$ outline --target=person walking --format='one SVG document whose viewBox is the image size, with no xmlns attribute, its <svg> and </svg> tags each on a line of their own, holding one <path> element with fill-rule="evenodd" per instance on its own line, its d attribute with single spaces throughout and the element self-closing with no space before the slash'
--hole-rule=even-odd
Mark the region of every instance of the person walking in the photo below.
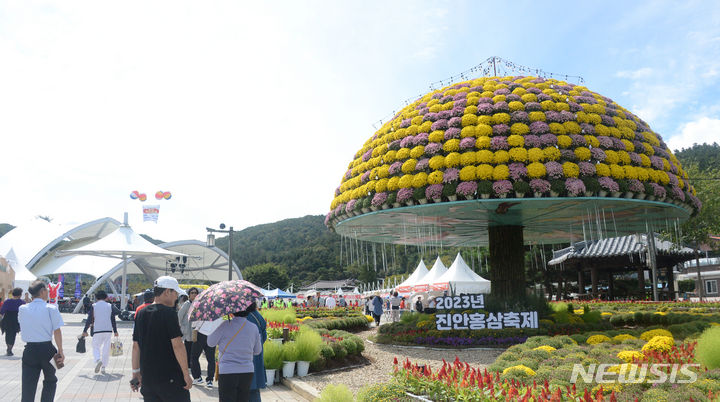
<svg viewBox="0 0 720 402">
<path fill-rule="evenodd" d="M 162 276 L 154 281 L 154 303 L 142 309 L 136 317 L 133 333 L 132 366 L 131 390 L 135 391 L 139 390 L 146 402 L 162 401 L 171 402 L 190 402 L 189 390 L 192 386 L 192 379 L 188 370 L 188 361 L 176 312 L 172 307 L 180 294 L 185 294 L 174 277 Z"/>
<path fill-rule="evenodd" d="M 64 324 L 56 305 L 47 304 L 48 294 L 48 289 L 43 281 L 35 280 L 29 287 L 29 293 L 33 298 L 31 303 L 20 306 L 18 313 L 18 319 L 21 329 L 22 340 L 26 343 L 22 358 L 22 387 L 21 402 L 34 402 L 40 373 L 43 372 L 43 384 L 41 394 L 41 402 L 53 402 L 57 384 L 56 369 L 51 363 L 52 358 L 57 355 L 57 364 L 62 365 L 64 361 L 61 328 Z M 51 343 L 54 337 L 56 347 Z"/>
<path fill-rule="evenodd" d="M 253 356 L 254 376 L 250 388 L 250 393 L 249 402 L 261 402 L 261 398 L 260 389 L 266 388 L 267 378 L 264 363 L 264 350 L 261 350 L 260 354 Z M 267 338 L 267 334 L 266 330 L 267 324 L 265 320 L 257 310 L 255 302 L 246 309 L 249 313 L 247 317 L 248 321 L 256 325 L 258 328 L 260 335 L 261 345 L 263 345 Z"/>
<path fill-rule="evenodd" d="M 397 291 L 395 291 L 390 299 L 391 314 L 392 322 L 397 322 L 399 318 L 400 308 L 402 301 L 402 300 L 399 296 Z"/>
<path fill-rule="evenodd" d="M 213 332 L 207 337 L 208 345 L 219 346 L 219 402 L 249 401 L 250 395 L 250 390 L 254 375 L 253 356 L 258 355 L 262 352 L 261 337 L 257 326 L 247 319 L 249 312 L 245 311 L 235 312 L 232 320 L 224 322 Z"/>
<path fill-rule="evenodd" d="M 191 350 L 191 358 L 190 362 L 193 380 L 193 385 L 204 385 L 208 388 L 212 388 L 215 372 L 215 347 L 208 346 L 207 335 L 197 332 L 196 340 L 193 342 Z M 207 375 L 203 383 L 202 372 L 200 364 L 200 357 L 204 352 L 207 363 Z"/>
<path fill-rule="evenodd" d="M 183 338 L 183 340 L 187 355 L 191 356 L 193 341 L 193 331 L 191 323 L 189 319 L 189 311 L 192 305 L 192 303 L 199 293 L 199 290 L 195 287 L 193 287 L 188 290 L 188 300 L 183 303 L 178 312 L 178 318 Z"/>
<path fill-rule="evenodd" d="M 372 312 L 374 319 L 375 317 L 376 326 L 379 326 L 380 324 L 381 317 L 383 313 L 383 302 L 381 298 L 377 293 L 374 298 L 372 300 Z"/>
<path fill-rule="evenodd" d="M 423 313 L 423 307 L 422 298 L 419 296 L 418 295 L 415 305 L 415 310 L 419 313 Z"/>
<path fill-rule="evenodd" d="M 90 328 L 92 338 L 93 355 L 95 363 L 95 373 L 101 372 L 106 375 L 106 368 L 109 362 L 110 353 L 111 335 L 114 333 L 115 338 L 119 336 L 117 329 L 115 316 L 121 312 L 115 306 L 110 304 L 106 301 L 108 297 L 107 293 L 103 290 L 99 290 L 95 296 L 97 301 L 90 307 L 87 320 L 82 334 L 83 338 L 88 336 L 87 328 Z"/>
<path fill-rule="evenodd" d="M 6 300 L 0 308 L 0 315 L 2 315 L 2 320 L 0 323 L 0 331 L 5 334 L 5 340 L 7 348 L 6 355 L 10 357 L 14 355 L 12 351 L 16 338 L 18 332 L 20 332 L 20 326 L 18 320 L 18 315 L 19 307 L 26 303 L 21 299 L 22 293 L 22 288 L 14 288 L 11 293 L 12 298 Z"/>
</svg>

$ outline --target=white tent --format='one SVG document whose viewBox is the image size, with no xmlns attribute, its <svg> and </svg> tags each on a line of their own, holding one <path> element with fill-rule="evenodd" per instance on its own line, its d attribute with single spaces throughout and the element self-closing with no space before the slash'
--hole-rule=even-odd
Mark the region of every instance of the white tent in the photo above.
<svg viewBox="0 0 720 402">
<path fill-rule="evenodd" d="M 415 284 L 425 276 L 429 273 L 424 263 L 421 259 L 417 267 L 411 275 L 407 279 L 397 286 L 396 290 L 401 293 L 411 293 Z"/>
<path fill-rule="evenodd" d="M 468 293 L 490 293 L 491 289 L 491 285 L 490 281 L 483 278 L 469 268 L 459 253 L 451 266 L 431 287 L 435 290 L 448 290 L 455 294 Z"/>
<path fill-rule="evenodd" d="M 121 296 L 121 309 L 125 308 L 127 302 L 126 295 L 126 284 L 127 266 L 128 258 L 161 256 L 166 257 L 187 256 L 184 254 L 164 249 L 154 245 L 137 234 L 126 223 L 116 229 L 115 231 L 100 239 L 84 246 L 75 249 L 58 251 L 58 256 L 63 256 L 74 255 L 119 258 L 123 260 L 123 270 Z"/>
<path fill-rule="evenodd" d="M 30 272 L 23 263 L 19 261 L 18 257 L 17 257 L 13 248 L 10 248 L 5 257 L 10 267 L 14 272 L 13 287 L 18 287 L 22 289 L 26 292 L 28 290 L 30 283 L 37 279 L 37 276 Z"/>
<path fill-rule="evenodd" d="M 447 269 L 442 262 L 439 255 L 430 271 L 414 284 L 413 291 L 418 292 L 425 292 L 430 290 L 430 286 L 437 281 L 437 279 L 447 272 Z"/>
</svg>

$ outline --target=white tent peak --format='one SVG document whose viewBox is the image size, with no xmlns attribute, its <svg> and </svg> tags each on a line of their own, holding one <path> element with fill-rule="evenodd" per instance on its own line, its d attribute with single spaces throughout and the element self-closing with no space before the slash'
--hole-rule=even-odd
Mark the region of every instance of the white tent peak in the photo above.
<svg viewBox="0 0 720 402">
<path fill-rule="evenodd" d="M 58 251 L 56 255 L 89 255 L 116 258 L 123 258 L 123 254 L 128 257 L 153 256 L 163 255 L 166 256 L 184 256 L 184 254 L 164 249 L 153 244 L 139 235 L 129 226 L 120 226 L 116 230 L 104 237 L 96 241 L 81 247 L 75 249 Z"/>
<path fill-rule="evenodd" d="M 397 292 L 411 292 L 414 285 L 425 276 L 429 273 L 424 263 L 421 259 L 418 265 L 414 271 L 407 279 L 397 286 Z"/>
<path fill-rule="evenodd" d="M 435 282 L 441 284 L 447 284 L 454 288 L 455 293 L 490 293 L 490 281 L 483 278 L 472 270 L 465 262 L 459 253 L 450 268 Z"/>
<path fill-rule="evenodd" d="M 33 273 L 29 271 L 23 263 L 19 261 L 18 257 L 17 257 L 13 248 L 10 249 L 6 254 L 5 258 L 15 273 L 14 277 L 15 281 L 33 281 L 37 279 L 37 278 Z"/>
<path fill-rule="evenodd" d="M 437 281 L 447 270 L 447 269 L 441 260 L 438 255 L 434 264 L 428 273 L 415 283 L 413 291 L 427 291 L 429 286 Z"/>
</svg>

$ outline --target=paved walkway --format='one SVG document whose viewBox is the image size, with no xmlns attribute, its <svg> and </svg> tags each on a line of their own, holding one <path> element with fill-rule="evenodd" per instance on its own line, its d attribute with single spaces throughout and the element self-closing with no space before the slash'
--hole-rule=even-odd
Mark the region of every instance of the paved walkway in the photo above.
<svg viewBox="0 0 720 402">
<path fill-rule="evenodd" d="M 132 323 L 128 322 L 118 321 L 119 337 L 124 346 L 124 355 L 111 358 L 106 375 L 95 374 L 90 337 L 86 342 L 87 353 L 79 354 L 75 352 L 76 339 L 82 332 L 84 315 L 63 313 L 63 344 L 66 357 L 65 367 L 57 371 L 58 381 L 55 401 L 139 401 L 144 400 L 139 392 L 134 393 L 130 391 L 129 381 L 131 377 L 131 349 Z M 7 402 L 21 401 L 21 357 L 24 345 L 19 334 L 12 357 L 0 356 L 0 400 Z M 282 385 L 278 385 L 262 390 L 262 401 L 306 401 L 302 397 Z M 203 386 L 193 386 L 191 390 L 191 401 L 218 401 L 217 383 L 213 389 L 208 389 Z M 35 400 L 39 400 L 42 378 L 42 373 Z M 5 351 L 4 336 L 0 339 L 1 351 Z M 203 355 L 200 359 L 201 367 L 207 367 Z"/>
</svg>

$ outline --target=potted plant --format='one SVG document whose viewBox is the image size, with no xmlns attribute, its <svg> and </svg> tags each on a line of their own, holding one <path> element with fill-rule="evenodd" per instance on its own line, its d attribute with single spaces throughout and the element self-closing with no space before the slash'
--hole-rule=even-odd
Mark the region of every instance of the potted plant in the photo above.
<svg viewBox="0 0 720 402">
<path fill-rule="evenodd" d="M 477 191 L 481 198 L 485 199 L 489 198 L 493 191 L 493 183 L 487 180 L 483 180 L 479 182 L 478 183 Z"/>
<path fill-rule="evenodd" d="M 550 180 L 550 193 L 551 197 L 558 197 L 565 192 L 565 181 L 560 179 Z"/>
<path fill-rule="evenodd" d="M 413 190 L 413 199 L 419 202 L 419 204 L 426 204 L 427 202 L 425 191 L 426 189 L 425 185 L 420 187 L 418 187 Z"/>
<path fill-rule="evenodd" d="M 322 338 L 317 332 L 309 329 L 303 328 L 300 332 L 295 341 L 295 346 L 297 354 L 297 373 L 298 377 L 303 377 L 307 375 L 309 368 L 311 362 L 319 358 L 320 354 L 320 349 L 323 343 Z"/>
<path fill-rule="evenodd" d="M 617 181 L 619 190 L 617 191 L 620 193 L 617 197 L 632 198 L 632 194 L 629 189 L 629 184 L 628 180 L 624 179 L 618 179 Z M 627 195 L 629 194 L 630 196 Z"/>
<path fill-rule="evenodd" d="M 602 197 L 607 196 L 608 192 L 614 193 L 619 191 L 619 185 L 612 178 L 608 177 L 602 177 L 597 180 L 601 188 L 599 192 L 599 196 Z"/>
<path fill-rule="evenodd" d="M 382 207 L 386 203 L 387 199 L 387 193 L 385 192 L 380 192 L 375 194 L 372 198 L 371 205 L 371 210 L 376 211 Z"/>
<path fill-rule="evenodd" d="M 266 370 L 267 384 L 268 387 L 274 383 L 276 371 L 282 368 L 283 360 L 282 351 L 282 347 L 281 345 L 271 341 L 266 341 L 263 347 L 264 355 L 263 357 Z"/>
<path fill-rule="evenodd" d="M 451 182 L 443 185 L 442 195 L 448 199 L 450 201 L 456 201 L 457 199 L 457 188 L 458 184 L 455 182 Z"/>
<path fill-rule="evenodd" d="M 538 198 L 543 197 L 543 195 L 549 192 L 551 188 L 551 185 L 549 181 L 542 179 L 532 179 L 529 185 L 534 194 L 534 197 Z"/>
<path fill-rule="evenodd" d="M 283 377 L 290 378 L 294 376 L 295 367 L 297 359 L 297 350 L 294 342 L 287 342 L 282 345 L 282 349 L 283 367 L 282 369 Z"/>
<path fill-rule="evenodd" d="M 456 189 L 456 193 L 462 197 L 466 199 L 473 199 L 477 190 L 478 186 L 476 182 L 472 181 L 464 181 L 457 185 Z"/>
<path fill-rule="evenodd" d="M 525 197 L 526 194 L 530 193 L 530 186 L 526 181 L 520 180 L 519 181 L 515 181 L 513 184 L 513 189 L 517 198 L 521 198 Z"/>
<path fill-rule="evenodd" d="M 367 213 L 371 211 L 370 206 L 371 208 L 371 204 L 372 198 L 370 197 L 364 197 L 362 200 L 362 211 L 363 213 Z"/>
<path fill-rule="evenodd" d="M 273 342 L 277 343 L 278 345 L 282 344 L 283 338 L 282 328 L 278 327 L 272 327 L 268 326 L 267 331 L 268 339 Z"/>
<path fill-rule="evenodd" d="M 400 203 L 398 202 L 397 201 L 397 193 L 395 192 L 389 192 L 388 195 L 387 201 L 387 205 L 390 205 L 395 208 L 400 207 Z"/>
<path fill-rule="evenodd" d="M 413 195 L 413 190 L 410 188 L 401 188 L 397 193 L 397 197 L 396 202 L 400 203 L 400 204 L 404 203 L 409 206 L 414 205 L 414 202 L 412 197 Z"/>
<path fill-rule="evenodd" d="M 639 180 L 635 179 L 628 180 L 628 185 L 629 193 L 626 193 L 626 198 L 630 198 L 645 199 L 645 188 Z M 630 194 L 630 196 L 627 195 Z"/>
<path fill-rule="evenodd" d="M 427 199 L 432 199 L 435 203 L 441 202 L 443 187 L 441 184 L 433 184 L 426 187 L 425 191 L 425 195 Z"/>
<path fill-rule="evenodd" d="M 581 194 L 584 195 L 586 189 L 582 180 L 575 178 L 568 178 L 565 182 L 565 188 L 569 196 L 574 197 L 580 196 Z"/>
<path fill-rule="evenodd" d="M 586 188 L 585 195 L 589 197 L 594 195 L 598 193 L 601 189 L 600 184 L 599 184 L 597 179 L 593 177 L 583 177 L 582 180 Z"/>
</svg>

